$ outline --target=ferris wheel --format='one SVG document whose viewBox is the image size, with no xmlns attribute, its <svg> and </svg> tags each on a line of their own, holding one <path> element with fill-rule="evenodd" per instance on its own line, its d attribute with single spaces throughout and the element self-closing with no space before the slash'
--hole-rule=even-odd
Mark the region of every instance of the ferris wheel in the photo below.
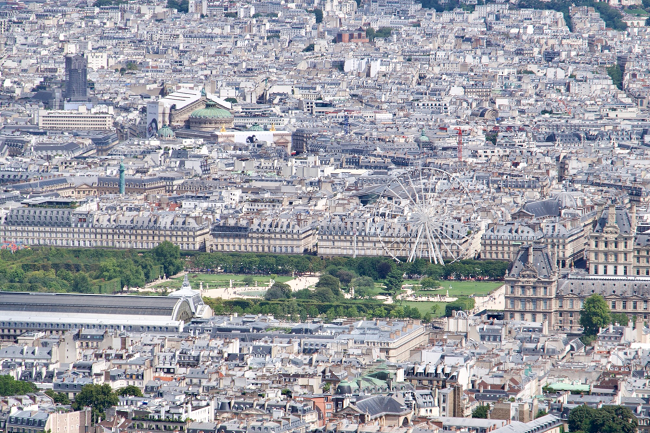
<svg viewBox="0 0 650 433">
<path fill-rule="evenodd" d="M 471 256 L 473 235 L 471 223 L 476 217 L 474 202 L 464 182 L 458 176 L 436 168 L 422 167 L 408 170 L 390 178 L 385 186 L 381 189 L 372 211 L 372 221 L 385 253 L 398 261 L 412 261 L 418 258 L 426 259 L 433 263 L 444 265 Z"/>
</svg>

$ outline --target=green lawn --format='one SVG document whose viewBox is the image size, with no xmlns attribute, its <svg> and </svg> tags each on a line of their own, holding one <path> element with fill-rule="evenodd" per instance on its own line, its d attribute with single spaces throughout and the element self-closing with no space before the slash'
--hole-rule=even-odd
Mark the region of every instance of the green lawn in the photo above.
<svg viewBox="0 0 650 433">
<path fill-rule="evenodd" d="M 425 295 L 446 294 L 449 290 L 449 296 L 453 297 L 474 295 L 483 296 L 489 293 L 503 285 L 503 282 L 483 281 L 441 281 L 442 288 L 444 289 L 432 291 L 424 291 L 417 289 L 414 291 L 419 295 Z"/>
<path fill-rule="evenodd" d="M 425 302 L 403 301 L 398 301 L 396 305 L 401 305 L 408 306 L 412 308 L 414 307 L 418 309 L 423 316 L 426 312 L 431 312 L 434 317 L 443 317 L 446 303 L 438 302 Z M 438 305 L 437 309 L 434 315 L 431 309 L 434 305 Z"/>
<path fill-rule="evenodd" d="M 203 288 L 228 287 L 231 279 L 235 282 L 242 282 L 247 275 L 241 274 L 200 274 L 190 273 L 189 278 L 192 288 L 198 290 L 200 287 L 200 282 L 203 282 Z M 181 287 L 184 277 L 177 277 L 170 280 L 155 285 L 155 287 L 168 287 L 171 289 L 177 289 Z M 270 280 L 270 276 L 260 275 L 254 275 L 253 277 L 259 286 L 266 287 Z M 292 276 L 278 276 L 276 281 L 284 283 L 292 279 Z"/>
</svg>

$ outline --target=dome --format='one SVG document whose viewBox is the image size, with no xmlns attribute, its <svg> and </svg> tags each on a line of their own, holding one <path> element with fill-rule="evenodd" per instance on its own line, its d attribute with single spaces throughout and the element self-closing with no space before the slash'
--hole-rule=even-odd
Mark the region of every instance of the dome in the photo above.
<svg viewBox="0 0 650 433">
<path fill-rule="evenodd" d="M 247 129 L 250 131 L 264 131 L 264 130 L 259 124 L 255 123 L 249 128 Z"/>
<path fill-rule="evenodd" d="M 170 139 L 175 138 L 175 134 L 173 130 L 167 125 L 165 125 L 159 129 L 157 133 L 158 137 L 162 139 Z"/>
<path fill-rule="evenodd" d="M 422 128 L 421 135 L 419 138 L 419 140 L 421 143 L 426 142 L 430 142 L 430 139 L 425 134 L 425 130 L 423 129 Z"/>
<path fill-rule="evenodd" d="M 208 101 L 205 108 L 196 110 L 190 114 L 190 118 L 199 119 L 223 119 L 232 118 L 233 116 L 229 111 L 224 109 L 218 108 L 214 102 Z"/>
</svg>

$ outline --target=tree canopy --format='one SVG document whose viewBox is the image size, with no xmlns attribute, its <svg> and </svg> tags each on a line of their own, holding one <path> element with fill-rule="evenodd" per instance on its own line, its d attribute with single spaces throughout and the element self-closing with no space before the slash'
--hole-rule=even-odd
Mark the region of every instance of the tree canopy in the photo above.
<svg viewBox="0 0 650 433">
<path fill-rule="evenodd" d="M 569 428 L 571 432 L 598 433 L 637 433 L 638 421 L 630 409 L 622 406 L 606 406 L 596 409 L 584 405 L 575 408 L 570 411 L 568 419 Z"/>
<path fill-rule="evenodd" d="M 167 276 L 175 275 L 183 269 L 183 262 L 180 257 L 180 248 L 169 241 L 164 241 L 151 250 L 156 262 L 163 266 L 164 272 Z"/>
<path fill-rule="evenodd" d="M 0 378 L 0 396 L 8 396 L 23 395 L 29 393 L 33 393 L 38 390 L 36 386 L 32 383 L 28 382 L 15 380 L 12 376 L 8 375 L 2 375 Z"/>
<path fill-rule="evenodd" d="M 72 407 L 76 410 L 81 410 L 85 407 L 90 407 L 92 411 L 92 416 L 95 423 L 100 418 L 105 418 L 105 410 L 118 404 L 119 400 L 118 396 L 108 384 L 98 385 L 90 384 L 84 386 L 81 391 L 76 396 Z"/>
<path fill-rule="evenodd" d="M 488 418 L 489 410 L 489 405 L 481 405 L 477 407 L 472 411 L 472 418 L 486 419 Z"/>
<path fill-rule="evenodd" d="M 56 392 L 52 390 L 46 390 L 45 393 L 47 395 L 53 399 L 54 403 L 65 405 L 69 405 L 71 403 L 69 398 L 68 398 L 67 394 L 60 392 Z"/>
<path fill-rule="evenodd" d="M 584 334 L 588 336 L 596 336 L 601 328 L 607 326 L 611 320 L 609 308 L 605 300 L 601 295 L 594 294 L 585 299 L 580 318 L 580 324 L 584 329 Z"/>
<path fill-rule="evenodd" d="M 129 385 L 129 386 L 124 387 L 117 390 L 117 394 L 120 396 L 129 396 L 142 397 L 143 395 L 139 387 L 133 385 Z"/>
</svg>

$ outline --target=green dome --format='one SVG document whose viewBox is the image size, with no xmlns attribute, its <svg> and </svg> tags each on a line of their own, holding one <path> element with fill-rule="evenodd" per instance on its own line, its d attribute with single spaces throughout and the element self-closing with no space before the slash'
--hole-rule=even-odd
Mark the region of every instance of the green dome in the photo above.
<svg viewBox="0 0 650 433">
<path fill-rule="evenodd" d="M 205 108 L 193 111 L 190 115 L 191 118 L 210 119 L 218 119 L 231 118 L 234 116 L 227 110 L 218 108 L 214 102 L 208 101 Z"/>
<path fill-rule="evenodd" d="M 248 127 L 248 131 L 264 131 L 264 130 L 259 124 L 255 123 L 249 129 Z"/>
<path fill-rule="evenodd" d="M 420 142 L 430 142 L 430 139 L 425 135 L 425 131 L 426 130 L 422 129 L 420 138 L 419 139 Z"/>
<path fill-rule="evenodd" d="M 175 135 L 173 131 L 168 125 L 165 125 L 159 129 L 157 133 L 159 138 L 175 138 Z"/>
</svg>

